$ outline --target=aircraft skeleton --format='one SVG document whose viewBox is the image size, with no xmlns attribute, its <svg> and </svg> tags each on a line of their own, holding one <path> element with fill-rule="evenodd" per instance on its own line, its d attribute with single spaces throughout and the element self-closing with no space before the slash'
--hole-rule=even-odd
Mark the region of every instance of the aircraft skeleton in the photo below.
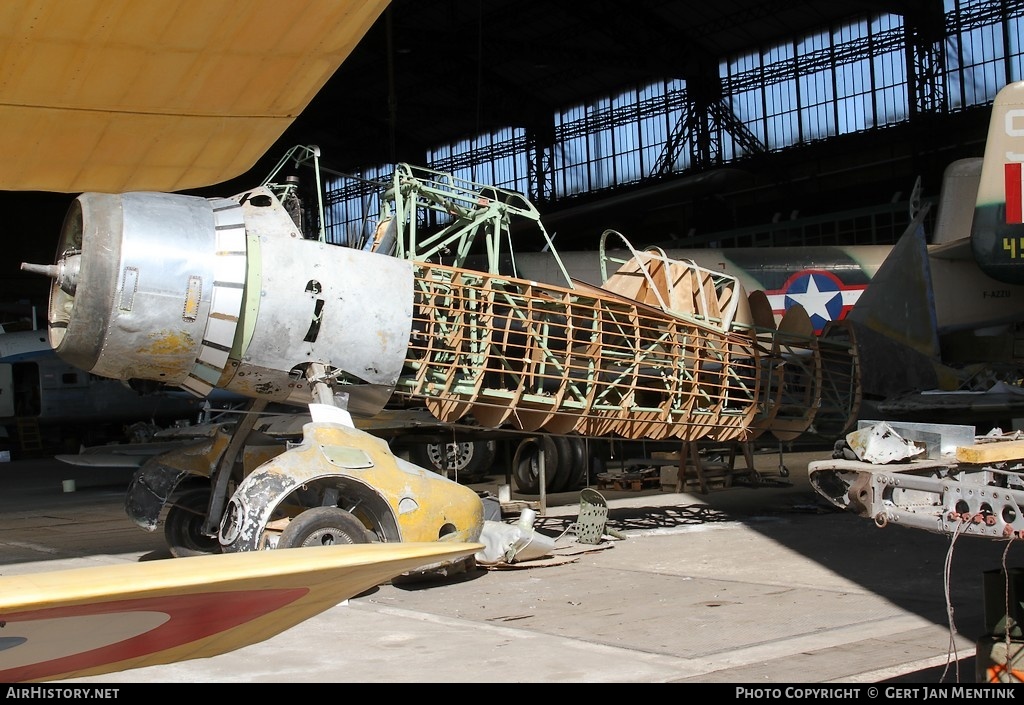
<svg viewBox="0 0 1024 705">
<path fill-rule="evenodd" d="M 383 199 L 379 224 L 365 249 L 335 246 L 304 234 L 289 202 L 294 192 L 272 180 L 230 199 L 207 199 L 169 194 L 81 195 L 68 216 L 56 265 L 33 268 L 51 275 L 50 340 L 59 354 L 100 375 L 158 380 L 202 395 L 219 388 L 265 403 L 329 407 L 370 418 L 388 407 L 426 408 L 439 423 L 565 436 L 747 443 L 766 431 L 792 437 L 808 429 L 821 396 L 822 360 L 805 316 L 776 329 L 773 318 L 754 320 L 747 294 L 733 277 L 668 257 L 656 248 L 637 252 L 620 233 L 606 232 L 601 241 L 618 238 L 629 254 L 600 286 L 571 279 L 560 285 L 499 274 L 500 248 L 512 216 L 529 218 L 541 229 L 553 257 L 557 256 L 533 206 L 519 194 L 400 164 Z M 134 477 L 125 506 L 138 526 L 153 530 L 162 507 L 171 504 L 165 533 L 174 553 L 188 554 L 218 536 L 222 550 L 237 551 L 301 543 L 320 531 L 294 537 L 300 516 L 335 506 L 337 527 L 364 525 L 366 533 L 345 531 L 348 540 L 477 540 L 482 514 L 479 498 L 449 485 L 448 496 L 412 521 L 403 506 L 410 498 L 388 487 L 422 470 L 377 450 L 379 441 L 332 416 L 305 425 L 302 444 L 247 460 L 242 451 L 249 428 L 241 423 L 231 443 L 206 442 L 188 458 L 170 453 L 150 459 Z M 454 250 L 456 263 L 465 261 L 478 239 L 487 247 L 488 271 L 424 261 Z M 195 499 L 179 505 L 173 497 L 197 481 L 205 482 L 209 493 L 202 522 L 190 518 Z M 433 235 L 418 229 L 424 210 L 450 213 L 452 220 Z M 318 159 L 317 149 L 293 150 L 295 162 Z M 301 468 L 288 460 L 298 453 L 307 458 Z"/>
</svg>

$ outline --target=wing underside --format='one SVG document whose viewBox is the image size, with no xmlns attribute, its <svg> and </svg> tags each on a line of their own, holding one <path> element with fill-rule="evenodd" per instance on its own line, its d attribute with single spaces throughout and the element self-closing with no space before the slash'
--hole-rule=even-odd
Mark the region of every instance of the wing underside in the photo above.
<svg viewBox="0 0 1024 705">
<path fill-rule="evenodd" d="M 0 5 L 0 154 L 4 154 L 4 169 L 0 171 L 0 189 L 66 192 L 145 190 L 174 191 L 217 184 L 246 173 L 279 137 L 338 68 L 388 4 L 387 0 L 291 0 L 287 2 L 212 0 L 170 0 L 118 3 L 101 0 L 51 1 L 11 0 Z"/>
</svg>

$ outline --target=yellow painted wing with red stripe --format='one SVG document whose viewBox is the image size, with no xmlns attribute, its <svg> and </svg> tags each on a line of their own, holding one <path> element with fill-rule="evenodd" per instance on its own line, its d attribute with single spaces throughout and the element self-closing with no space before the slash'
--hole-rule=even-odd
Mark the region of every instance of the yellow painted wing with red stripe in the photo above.
<svg viewBox="0 0 1024 705">
<path fill-rule="evenodd" d="M 428 543 L 381 543 L 326 546 L 201 556 L 0 577 L 0 682 L 27 682 L 85 676 L 217 655 L 268 639 L 301 622 L 402 573 L 469 556 L 483 548 L 480 544 L 432 542 Z"/>
</svg>

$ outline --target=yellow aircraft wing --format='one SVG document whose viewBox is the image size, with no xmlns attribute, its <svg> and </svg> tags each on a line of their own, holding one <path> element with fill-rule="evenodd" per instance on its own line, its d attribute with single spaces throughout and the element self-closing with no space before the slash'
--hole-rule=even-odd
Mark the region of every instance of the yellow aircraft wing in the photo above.
<svg viewBox="0 0 1024 705">
<path fill-rule="evenodd" d="M 105 0 L 7 0 L 0 4 L 0 153 L 3 157 L 0 190 L 33 190 L 62 192 L 147 190 L 174 191 L 215 185 L 245 173 L 274 143 L 342 63 L 388 5 L 388 0 L 138 0 L 127 2 Z"/>
<path fill-rule="evenodd" d="M 400 574 L 473 554 L 483 548 L 483 544 L 435 542 L 350 544 L 208 555 L 0 577 L 0 683 L 52 680 L 100 674 L 221 654 L 264 640 Z"/>
</svg>

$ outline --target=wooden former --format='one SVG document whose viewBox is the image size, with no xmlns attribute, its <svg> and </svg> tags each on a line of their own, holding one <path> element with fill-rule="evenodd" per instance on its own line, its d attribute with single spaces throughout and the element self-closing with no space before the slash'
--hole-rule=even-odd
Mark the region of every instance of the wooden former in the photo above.
<svg viewBox="0 0 1024 705">
<path fill-rule="evenodd" d="M 440 421 L 457 422 L 470 412 L 477 423 L 493 427 L 510 426 L 518 430 L 632 438 L 698 438 L 713 432 L 741 434 L 756 411 L 759 366 L 748 334 L 730 332 L 673 314 L 598 287 L 582 285 L 572 289 L 456 268 L 417 263 L 414 317 L 406 367 L 396 391 L 423 402 Z"/>
<path fill-rule="evenodd" d="M 398 395 L 425 406 L 440 422 L 457 423 L 469 416 L 478 426 L 563 435 L 572 433 L 590 437 L 747 443 L 767 431 L 786 441 L 808 430 L 820 405 L 823 384 L 821 355 L 807 315 L 800 307 L 792 308 L 777 329 L 763 291 L 749 297 L 734 278 L 666 257 L 659 249 L 640 252 L 627 248 L 632 255 L 599 287 L 578 282 L 562 286 L 416 261 L 412 331 L 405 368 L 395 388 Z"/>
<path fill-rule="evenodd" d="M 762 369 L 759 412 L 751 425 L 750 441 L 768 432 L 780 440 L 791 440 L 809 429 L 819 405 L 821 388 L 821 361 L 816 338 L 808 315 L 801 306 L 795 305 L 786 312 L 777 326 L 767 297 L 763 291 L 754 291 L 748 297 L 753 322 L 752 331 L 758 348 Z"/>
<path fill-rule="evenodd" d="M 673 260 L 659 247 L 638 250 L 616 230 L 604 230 L 599 241 L 600 287 L 570 278 L 533 206 L 522 195 L 439 172 L 399 164 L 393 185 L 382 195 L 382 221 L 396 222 L 396 255 L 414 263 L 414 293 L 412 329 L 405 366 L 394 388 L 399 401 L 425 406 L 439 421 L 547 434 L 660 440 L 748 442 L 767 429 L 787 438 L 810 427 L 810 413 L 817 408 L 817 359 L 797 364 L 797 357 L 814 348 L 792 324 L 775 329 L 772 311 L 763 294 L 753 305 L 736 277 L 701 267 L 691 260 Z M 536 225 L 565 280 L 557 285 L 504 275 L 505 266 L 498 256 L 513 215 Z M 479 239 L 485 241 L 487 269 L 469 269 L 470 255 Z M 435 232 L 419 232 L 428 211 L 444 224 Z M 770 329 L 757 324 L 764 318 L 772 322 Z M 443 256 L 451 265 L 434 264 Z"/>
<path fill-rule="evenodd" d="M 821 360 L 822 380 L 819 407 L 815 415 L 814 424 L 819 433 L 838 438 L 844 436 L 853 426 L 859 412 L 862 395 L 862 386 L 860 376 L 860 363 L 853 329 L 843 320 L 828 322 L 818 340 L 818 347 Z"/>
</svg>

